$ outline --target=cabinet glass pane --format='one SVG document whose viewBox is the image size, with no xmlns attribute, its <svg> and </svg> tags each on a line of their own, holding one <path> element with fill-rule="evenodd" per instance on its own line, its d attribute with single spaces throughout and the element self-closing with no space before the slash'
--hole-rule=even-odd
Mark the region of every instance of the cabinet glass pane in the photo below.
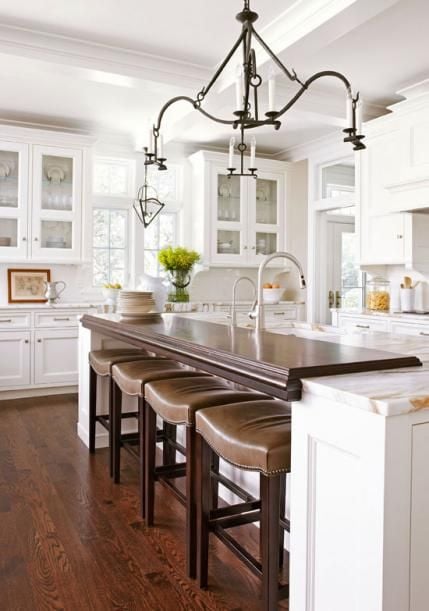
<svg viewBox="0 0 429 611">
<path fill-rule="evenodd" d="M 261 255 L 268 255 L 273 253 L 277 251 L 277 234 L 261 232 L 256 232 L 256 254 Z"/>
<path fill-rule="evenodd" d="M 229 178 L 224 175 L 218 175 L 217 196 L 217 219 L 221 221 L 240 222 L 240 178 L 236 176 Z"/>
<path fill-rule="evenodd" d="M 218 230 L 217 235 L 217 254 L 240 254 L 240 231 Z"/>
<path fill-rule="evenodd" d="M 0 151 L 0 207 L 14 208 L 18 208 L 18 183 L 19 161 L 19 156 L 18 152 L 10 151 Z"/>
<path fill-rule="evenodd" d="M 256 222 L 260 224 L 277 224 L 277 182 L 273 180 L 259 179 L 258 177 L 256 187 Z"/>
<path fill-rule="evenodd" d="M 41 223 L 41 244 L 42 248 L 55 248 L 72 249 L 72 222 L 52 221 L 43 220 Z"/>
<path fill-rule="evenodd" d="M 43 210 L 71 211 L 73 207 L 73 159 L 71 158 L 47 155 L 42 155 L 42 182 L 41 205 Z"/>
<path fill-rule="evenodd" d="M 0 218 L 0 247 L 17 247 L 18 225 L 18 221 L 15 219 L 4 218 Z"/>
</svg>

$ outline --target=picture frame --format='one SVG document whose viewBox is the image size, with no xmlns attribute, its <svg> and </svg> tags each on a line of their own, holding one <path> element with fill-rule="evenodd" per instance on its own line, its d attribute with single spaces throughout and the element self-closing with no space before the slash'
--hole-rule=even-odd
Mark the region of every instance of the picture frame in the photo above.
<svg viewBox="0 0 429 611">
<path fill-rule="evenodd" d="M 8 268 L 8 303 L 12 304 L 33 303 L 46 303 L 48 299 L 44 298 L 45 290 L 44 282 L 50 282 L 50 269 L 14 269 Z"/>
</svg>

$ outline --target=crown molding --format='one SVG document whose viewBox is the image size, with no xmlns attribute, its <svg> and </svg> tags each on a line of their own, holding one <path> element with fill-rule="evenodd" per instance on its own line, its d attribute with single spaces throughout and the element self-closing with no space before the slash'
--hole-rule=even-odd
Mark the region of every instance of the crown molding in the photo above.
<svg viewBox="0 0 429 611">
<path fill-rule="evenodd" d="M 36 59 L 52 63 L 99 71 L 107 73 L 123 75 L 140 79 L 177 85 L 188 88 L 198 88 L 210 77 L 211 71 L 208 67 L 127 49 L 70 37 L 0 23 L 0 53 Z"/>
</svg>

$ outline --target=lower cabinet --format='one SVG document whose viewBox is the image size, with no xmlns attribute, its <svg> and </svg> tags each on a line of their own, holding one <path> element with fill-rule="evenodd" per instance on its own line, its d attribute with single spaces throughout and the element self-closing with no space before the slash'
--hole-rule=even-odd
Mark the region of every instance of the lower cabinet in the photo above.
<svg viewBox="0 0 429 611">
<path fill-rule="evenodd" d="M 35 331 L 34 340 L 34 380 L 35 384 L 76 384 L 78 380 L 78 333 L 77 329 L 51 329 L 42 331 Z"/>
<path fill-rule="evenodd" d="M 29 385 L 31 381 L 31 335 L 30 331 L 5 331 L 0 333 L 0 387 L 16 387 Z"/>
</svg>

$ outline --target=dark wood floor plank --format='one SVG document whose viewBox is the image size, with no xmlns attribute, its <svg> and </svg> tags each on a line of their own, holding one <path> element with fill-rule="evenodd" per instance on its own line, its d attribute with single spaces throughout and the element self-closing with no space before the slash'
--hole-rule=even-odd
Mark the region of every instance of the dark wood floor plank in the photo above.
<svg viewBox="0 0 429 611">
<path fill-rule="evenodd" d="M 37 611 L 41 610 L 90 611 L 128 610 L 133 611 L 258 611 L 260 607 L 260 583 L 219 541 L 212 541 L 210 560 L 210 589 L 202 592 L 192 580 L 185 578 L 184 509 L 162 486 L 157 486 L 156 526 L 147 529 L 139 516 L 139 504 L 137 463 L 124 453 L 121 486 L 114 485 L 108 475 L 108 452 L 102 449 L 91 456 L 76 434 L 77 409 L 75 395 L 0 402 L 0 518 L 8 528 L 5 534 L 0 524 L 0 549 L 7 551 L 0 557 L 0 591 L 7 587 L 7 597 L 1 600 L 1 611 Z M 257 531 L 252 527 L 243 530 L 243 539 L 254 552 L 258 541 Z M 282 603 L 280 609 L 287 609 L 287 603 Z"/>
</svg>

